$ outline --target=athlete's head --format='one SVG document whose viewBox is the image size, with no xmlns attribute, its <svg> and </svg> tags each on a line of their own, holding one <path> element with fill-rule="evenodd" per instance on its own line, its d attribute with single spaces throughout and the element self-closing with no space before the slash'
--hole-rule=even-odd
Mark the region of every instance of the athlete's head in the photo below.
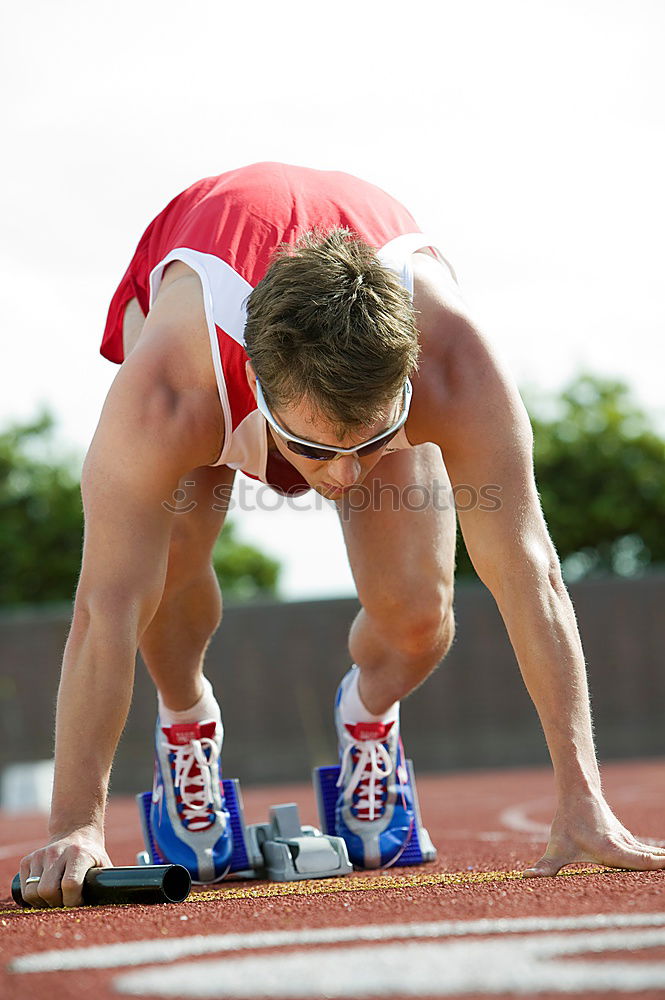
<svg viewBox="0 0 665 1000">
<path fill-rule="evenodd" d="M 283 247 L 248 300 L 248 315 L 245 333 L 247 351 L 270 408 L 277 412 L 306 398 L 327 422 L 339 428 L 339 432 L 362 431 L 387 415 L 401 395 L 405 380 L 416 368 L 420 348 L 410 298 L 395 274 L 381 264 L 374 251 L 348 230 L 337 229 L 325 234 L 308 233 L 294 246 Z"/>
<path fill-rule="evenodd" d="M 245 339 L 249 359 L 248 378 L 255 394 L 257 390 L 253 375 L 258 378 L 264 400 L 281 427 L 302 438 L 329 446 L 351 447 L 379 434 L 399 417 L 405 402 L 405 381 L 417 368 L 419 346 L 411 300 L 395 275 L 378 261 L 375 251 L 348 230 L 337 229 L 325 234 L 308 233 L 294 246 L 283 246 L 249 299 Z M 336 490 L 360 482 L 381 456 L 383 450 L 317 462 L 293 453 L 280 434 L 273 434 L 278 448 L 323 495 L 336 496 Z"/>
</svg>

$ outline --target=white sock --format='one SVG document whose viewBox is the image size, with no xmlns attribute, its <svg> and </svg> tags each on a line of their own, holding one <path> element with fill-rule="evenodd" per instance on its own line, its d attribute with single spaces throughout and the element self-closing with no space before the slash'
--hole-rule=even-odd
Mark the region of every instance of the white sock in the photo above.
<svg viewBox="0 0 665 1000">
<path fill-rule="evenodd" d="M 365 706 L 360 696 L 358 685 L 360 674 L 359 668 L 353 664 L 351 679 L 344 689 L 340 703 L 340 712 L 344 723 L 350 725 L 360 722 L 393 722 L 399 718 L 399 702 L 395 702 L 386 712 L 380 715 L 373 715 Z"/>
<path fill-rule="evenodd" d="M 217 734 L 221 736 L 223 732 L 221 718 L 221 711 L 209 681 L 204 675 L 202 679 L 203 687 L 203 693 L 200 699 L 192 706 L 185 710 L 171 710 L 164 705 L 160 692 L 158 692 L 158 702 L 160 721 L 162 725 L 167 726 L 176 724 L 200 722 L 214 719 L 218 724 Z"/>
</svg>

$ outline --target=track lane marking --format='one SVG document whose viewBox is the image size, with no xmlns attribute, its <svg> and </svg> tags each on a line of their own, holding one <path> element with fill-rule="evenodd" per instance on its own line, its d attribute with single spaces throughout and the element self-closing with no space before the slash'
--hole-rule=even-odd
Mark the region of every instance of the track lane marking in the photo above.
<svg viewBox="0 0 665 1000">
<path fill-rule="evenodd" d="M 554 802 L 552 796 L 542 796 L 509 807 L 502 810 L 499 817 L 500 824 L 509 830 L 516 832 L 532 834 L 547 840 L 550 834 L 550 824 L 536 821 L 529 818 L 526 813 Z"/>
<path fill-rule="evenodd" d="M 499 814 L 499 823 L 512 833 L 529 834 L 539 840 L 548 840 L 550 835 L 550 824 L 539 822 L 528 817 L 527 813 L 541 808 L 546 805 L 550 805 L 554 808 L 552 796 L 542 796 L 506 808 Z M 665 847 L 665 840 L 643 837 L 638 839 L 650 846 Z M 481 835 L 473 834 L 481 839 Z"/>
<path fill-rule="evenodd" d="M 44 845 L 46 838 L 46 834 L 44 837 L 39 839 L 33 839 L 12 844 L 0 848 L 0 861 L 12 857 L 17 857 L 20 859 L 26 852 Z"/>
<path fill-rule="evenodd" d="M 231 887 L 221 886 L 217 889 L 198 891 L 190 898 L 194 900 L 210 900 L 256 898 L 290 895 L 306 896 L 344 892 L 383 891 L 395 889 L 455 885 L 471 885 L 523 879 L 523 872 L 519 870 L 506 871 L 439 873 L 419 873 L 411 875 L 350 876 L 337 879 L 304 880 L 299 882 L 274 882 L 253 886 Z M 559 875 L 566 876 L 599 874 L 608 870 L 600 866 L 595 865 L 562 871 Z"/>
<path fill-rule="evenodd" d="M 633 962 L 607 957 L 600 963 L 581 956 L 603 957 L 608 952 L 629 952 L 665 946 L 665 928 L 597 932 L 567 935 L 554 933 L 432 941 L 406 941 L 360 946 L 317 948 L 185 963 L 167 969 L 154 967 L 122 974 L 113 981 L 115 991 L 129 995 L 188 998 L 292 998 L 330 997 L 343 998 L 422 996 L 440 997 L 464 994 L 536 996 L 542 992 L 611 994 L 665 988 L 665 962 L 659 960 Z"/>
<path fill-rule="evenodd" d="M 511 842 L 520 841 L 526 844 L 541 844 L 544 838 L 542 836 L 520 831 L 505 830 L 501 831 L 489 830 L 483 831 L 455 830 L 445 830 L 445 840 L 447 842 L 453 839 L 463 841 L 468 844 L 472 840 L 476 840 L 484 842 Z"/>
<path fill-rule="evenodd" d="M 394 939 L 457 937 L 553 932 L 594 931 L 650 927 L 665 928 L 665 913 L 640 914 L 602 914 L 562 917 L 483 918 L 465 921 L 446 921 L 331 927 L 283 931 L 264 931 L 247 933 L 198 935 L 82 947 L 66 950 L 61 949 L 25 955 L 15 959 L 8 966 L 13 973 L 51 972 L 108 968 L 155 963 L 170 963 L 182 958 L 221 952 L 233 952 L 361 941 L 378 942 Z"/>
<path fill-rule="evenodd" d="M 355 876 L 333 879 L 305 880 L 297 882 L 269 883 L 247 886 L 220 886 L 216 889 L 195 891 L 185 902 L 221 902 L 227 899 L 251 899 L 290 895 L 307 896 L 339 893 L 349 891 L 383 891 L 432 886 L 482 884 L 512 880 L 522 880 L 523 876 L 520 870 L 509 871 L 438 873 L 395 876 L 385 875 L 371 877 Z M 13 908 L 0 910 L 0 917 L 27 917 L 61 912 L 68 908 L 60 907 L 34 909 Z M 561 871 L 557 877 L 601 874 L 609 870 L 595 865 Z M 114 904 L 120 908 L 132 908 L 137 904 Z"/>
</svg>

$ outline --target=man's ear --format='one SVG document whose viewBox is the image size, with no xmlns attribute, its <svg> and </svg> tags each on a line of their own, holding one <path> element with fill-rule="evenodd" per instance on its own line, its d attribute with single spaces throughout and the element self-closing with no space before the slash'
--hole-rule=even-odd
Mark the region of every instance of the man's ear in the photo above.
<svg viewBox="0 0 665 1000">
<path fill-rule="evenodd" d="M 256 377 L 251 361 L 247 360 L 245 364 L 245 369 L 247 381 L 250 388 L 253 394 L 255 399 L 257 395 L 256 384 Z"/>
</svg>

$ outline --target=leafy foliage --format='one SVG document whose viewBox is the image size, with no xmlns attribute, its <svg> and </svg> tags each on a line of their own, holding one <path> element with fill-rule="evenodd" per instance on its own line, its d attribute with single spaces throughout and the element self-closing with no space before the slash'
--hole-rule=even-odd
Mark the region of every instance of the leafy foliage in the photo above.
<svg viewBox="0 0 665 1000">
<path fill-rule="evenodd" d="M 251 545 L 237 540 L 235 526 L 232 521 L 227 521 L 216 543 L 213 553 L 213 564 L 225 596 L 231 596 L 237 600 L 246 600 L 261 596 L 276 596 L 280 572 L 280 565 L 278 561 L 268 557 Z"/>
<path fill-rule="evenodd" d="M 582 375 L 569 384 L 558 398 L 527 400 L 532 417 L 536 477 L 547 522 L 568 580 L 601 573 L 635 575 L 665 560 L 665 441 L 650 426 L 649 418 L 632 400 L 629 389 L 623 382 Z M 73 599 L 80 566 L 83 521 L 76 462 L 54 455 L 52 418 L 45 413 L 29 424 L 12 426 L 0 434 L 0 606 Z M 216 544 L 212 559 L 225 595 L 238 599 L 276 595 L 280 565 L 250 545 L 238 540 L 232 523 L 227 524 Z M 461 542 L 458 549 L 458 574 L 474 574 Z"/>
<path fill-rule="evenodd" d="M 76 461 L 56 457 L 53 452 L 53 418 L 45 413 L 29 424 L 15 425 L 0 433 L 0 605 L 14 605 L 73 600 L 80 567 L 83 529 L 83 517 Z M 280 569 L 276 561 L 265 556 L 255 548 L 236 539 L 232 524 L 227 524 L 215 548 L 213 562 L 225 596 L 237 599 L 276 595 Z"/>
<path fill-rule="evenodd" d="M 557 415 L 549 419 L 533 416 L 535 469 L 544 511 L 566 575 L 573 578 L 601 572 L 632 576 L 655 564 L 665 562 L 665 441 L 651 429 L 647 415 L 633 402 L 628 387 L 620 381 L 581 375 L 561 393 Z"/>
<path fill-rule="evenodd" d="M 650 426 L 649 417 L 635 404 L 625 383 L 584 374 L 572 381 L 556 399 L 526 397 L 534 433 L 534 461 L 536 478 L 547 523 L 568 581 L 601 574 L 637 575 L 649 567 L 665 563 L 665 442 Z M 461 540 L 458 549 L 458 574 L 474 574 Z"/>
<path fill-rule="evenodd" d="M 0 604 L 7 605 L 72 599 L 74 593 L 81 559 L 82 511 L 79 487 L 72 469 L 64 461 L 54 462 L 47 457 L 54 421 L 46 413 L 29 424 L 10 427 L 0 435 Z"/>
</svg>

